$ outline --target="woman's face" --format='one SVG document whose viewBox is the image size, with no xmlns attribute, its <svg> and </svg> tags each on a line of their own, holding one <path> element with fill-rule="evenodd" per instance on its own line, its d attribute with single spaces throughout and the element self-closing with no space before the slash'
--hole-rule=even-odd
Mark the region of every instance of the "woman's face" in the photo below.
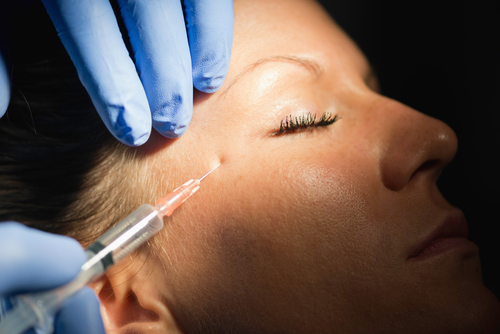
<svg viewBox="0 0 500 334">
<path fill-rule="evenodd" d="M 153 281 L 161 303 L 169 308 L 180 327 L 187 332 L 204 332 L 267 333 L 368 333 L 479 332 L 494 325 L 499 311 L 498 300 L 483 286 L 477 247 L 461 238 L 443 239 L 419 254 L 430 241 L 438 237 L 464 237 L 467 233 L 463 214 L 443 198 L 436 186 L 437 177 L 456 152 L 457 140 L 453 131 L 443 123 L 378 94 L 376 81 L 366 59 L 355 45 L 315 2 L 283 0 L 235 1 L 235 37 L 230 72 L 222 89 L 211 96 L 196 92 L 193 120 L 187 133 L 175 142 L 155 136 L 145 148 L 148 165 L 158 177 L 170 180 L 161 186 L 163 194 L 191 178 L 200 177 L 220 162 L 221 166 L 202 182 L 202 188 L 167 221 L 161 240 L 163 251 L 149 259 L 162 271 Z M 332 124 L 317 127 L 306 124 L 298 131 L 279 131 L 281 121 L 301 116 L 316 115 L 316 124 L 325 113 L 341 118 Z"/>
</svg>

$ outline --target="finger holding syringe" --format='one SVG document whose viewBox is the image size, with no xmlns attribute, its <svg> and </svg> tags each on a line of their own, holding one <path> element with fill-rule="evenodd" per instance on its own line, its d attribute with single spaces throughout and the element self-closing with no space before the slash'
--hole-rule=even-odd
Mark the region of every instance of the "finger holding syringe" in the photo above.
<svg viewBox="0 0 500 334">
<path fill-rule="evenodd" d="M 7 313 L 0 324 L 0 334 L 7 333 L 11 334 L 22 333 L 31 327 L 35 327 L 45 333 L 51 333 L 53 329 L 52 319 L 64 301 L 86 285 L 96 280 L 113 265 L 129 255 L 163 228 L 163 216 L 169 216 L 181 205 L 200 188 L 200 182 L 213 171 L 221 165 L 219 164 L 202 178 L 190 180 L 158 201 L 156 207 L 146 203 L 132 213 L 103 235 L 99 239 L 86 249 L 88 260 L 82 267 L 77 277 L 69 283 L 56 289 L 36 294 L 19 295 L 13 298 L 14 309 Z"/>
</svg>

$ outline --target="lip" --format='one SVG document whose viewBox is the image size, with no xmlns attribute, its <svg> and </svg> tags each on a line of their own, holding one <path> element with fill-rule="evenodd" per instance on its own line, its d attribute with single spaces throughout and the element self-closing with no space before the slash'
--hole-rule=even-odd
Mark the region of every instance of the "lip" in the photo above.
<svg viewBox="0 0 500 334">
<path fill-rule="evenodd" d="M 448 214 L 438 226 L 413 247 L 408 258 L 408 259 L 415 258 L 428 257 L 439 252 L 452 247 L 468 247 L 473 243 L 467 240 L 468 234 L 468 229 L 466 219 L 461 210 L 456 209 Z"/>
</svg>

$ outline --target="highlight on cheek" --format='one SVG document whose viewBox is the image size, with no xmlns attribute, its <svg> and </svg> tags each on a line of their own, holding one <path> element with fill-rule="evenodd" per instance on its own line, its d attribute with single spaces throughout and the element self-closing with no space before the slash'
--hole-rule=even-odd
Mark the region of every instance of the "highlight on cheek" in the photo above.
<svg viewBox="0 0 500 334">
<path fill-rule="evenodd" d="M 285 119 L 281 120 L 279 129 L 278 129 L 272 133 L 273 136 L 282 135 L 299 132 L 307 130 L 313 130 L 314 128 L 323 127 L 330 125 L 341 119 L 338 115 L 333 115 L 332 113 L 328 112 L 323 113 L 320 119 L 317 119 L 317 115 L 310 112 L 305 113 L 301 116 L 292 117 L 291 115 L 286 117 Z"/>
</svg>

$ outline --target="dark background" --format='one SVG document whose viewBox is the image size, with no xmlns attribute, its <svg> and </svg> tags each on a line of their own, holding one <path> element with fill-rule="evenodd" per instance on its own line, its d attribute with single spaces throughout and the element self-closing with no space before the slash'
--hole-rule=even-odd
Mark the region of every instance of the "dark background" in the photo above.
<svg viewBox="0 0 500 334">
<path fill-rule="evenodd" d="M 459 148 L 455 159 L 444 171 L 438 182 L 438 186 L 444 195 L 452 204 L 461 208 L 467 217 L 469 228 L 469 238 L 479 246 L 485 284 L 500 298 L 500 284 L 498 235 L 500 196 L 500 181 L 497 173 L 500 144 L 500 14 L 493 1 L 420 1 L 416 2 L 379 0 L 319 0 L 337 22 L 355 41 L 371 62 L 377 73 L 382 89 L 382 93 L 426 114 L 442 120 L 455 130 L 459 141 Z"/>
</svg>

